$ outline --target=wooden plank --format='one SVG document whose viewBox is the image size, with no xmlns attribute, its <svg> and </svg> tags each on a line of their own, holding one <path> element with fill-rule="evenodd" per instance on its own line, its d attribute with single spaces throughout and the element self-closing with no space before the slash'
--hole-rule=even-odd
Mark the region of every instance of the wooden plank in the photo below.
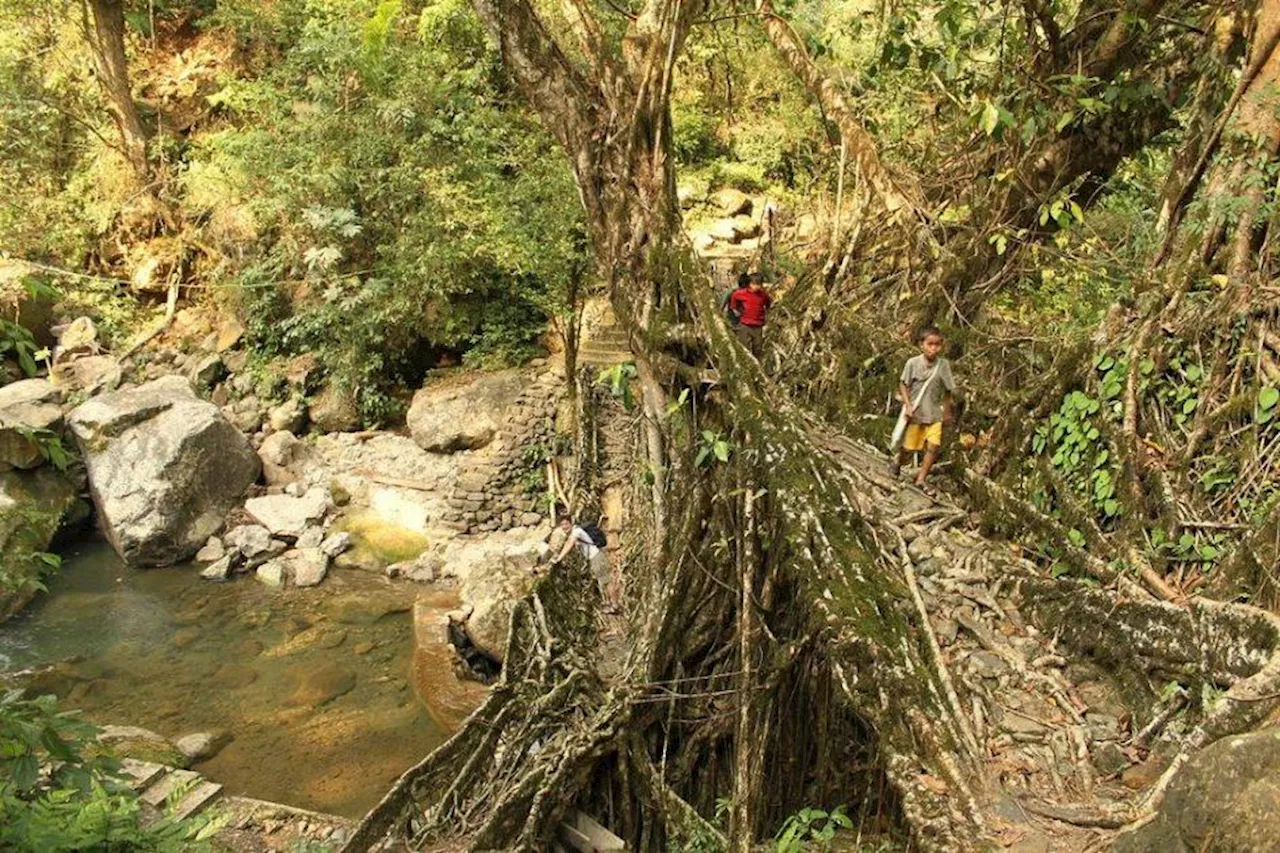
<svg viewBox="0 0 1280 853">
<path fill-rule="evenodd" d="M 570 816 L 576 830 L 587 837 L 592 845 L 592 851 L 622 851 L 626 849 L 624 841 L 585 813 L 575 810 Z"/>
<path fill-rule="evenodd" d="M 135 791 L 140 791 L 150 786 L 171 769 L 162 764 L 127 758 L 121 761 L 121 772 L 129 778 L 129 785 Z"/>
<path fill-rule="evenodd" d="M 559 828 L 560 838 L 574 850 L 580 853 L 596 853 L 596 849 L 588 836 L 566 823 L 562 823 Z"/>
<path fill-rule="evenodd" d="M 179 802 L 175 810 L 174 817 L 179 820 L 187 818 L 201 811 L 218 798 L 224 786 L 207 780 L 202 780 Z"/>
<path fill-rule="evenodd" d="M 161 808 L 171 793 L 183 785 L 193 784 L 201 778 L 199 774 L 185 770 L 173 770 L 145 791 L 140 797 L 143 801 L 156 808 Z"/>
</svg>

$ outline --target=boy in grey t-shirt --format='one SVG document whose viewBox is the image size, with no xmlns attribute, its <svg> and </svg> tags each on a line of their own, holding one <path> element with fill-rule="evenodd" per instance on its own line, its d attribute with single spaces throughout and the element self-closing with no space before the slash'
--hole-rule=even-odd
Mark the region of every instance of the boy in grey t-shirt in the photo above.
<svg viewBox="0 0 1280 853">
<path fill-rule="evenodd" d="M 936 327 L 926 328 L 920 338 L 921 354 L 909 359 L 904 366 L 900 379 L 899 394 L 909 421 L 897 459 L 890 466 L 890 472 L 897 477 L 909 454 L 924 450 L 924 458 L 914 483 L 931 497 L 936 494 L 935 490 L 926 484 L 926 479 L 939 453 L 942 443 L 943 425 L 952 422 L 953 395 L 955 387 L 949 361 L 941 356 L 944 345 L 943 335 Z"/>
</svg>

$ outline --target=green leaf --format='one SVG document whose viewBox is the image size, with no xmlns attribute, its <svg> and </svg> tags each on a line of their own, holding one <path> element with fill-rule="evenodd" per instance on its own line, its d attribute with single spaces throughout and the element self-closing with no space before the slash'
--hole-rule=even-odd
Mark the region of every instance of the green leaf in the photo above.
<svg viewBox="0 0 1280 853">
<path fill-rule="evenodd" d="M 721 440 L 715 442 L 712 447 L 716 458 L 721 462 L 727 462 L 729 458 L 730 447 L 727 441 Z"/>
<path fill-rule="evenodd" d="M 1199 401 L 1195 396 L 1185 401 L 1182 410 L 1184 414 L 1189 414 L 1197 408 Z"/>
<path fill-rule="evenodd" d="M 1082 532 L 1074 528 L 1072 528 L 1067 531 L 1067 537 L 1070 542 L 1077 547 L 1083 547 L 1085 543 L 1085 538 Z"/>
<path fill-rule="evenodd" d="M 980 121 L 980 125 L 982 129 L 987 136 L 991 136 L 998 127 L 1000 119 L 1000 111 L 992 101 L 988 100 L 985 104 Z"/>
<path fill-rule="evenodd" d="M 1270 386 L 1266 386 L 1260 391 L 1258 397 L 1258 407 L 1263 410 L 1272 410 L 1280 400 L 1280 389 Z"/>
<path fill-rule="evenodd" d="M 39 764 L 34 753 L 26 752 L 13 759 L 9 766 L 9 775 L 12 782 L 20 791 L 30 790 L 35 784 L 39 777 Z"/>
</svg>

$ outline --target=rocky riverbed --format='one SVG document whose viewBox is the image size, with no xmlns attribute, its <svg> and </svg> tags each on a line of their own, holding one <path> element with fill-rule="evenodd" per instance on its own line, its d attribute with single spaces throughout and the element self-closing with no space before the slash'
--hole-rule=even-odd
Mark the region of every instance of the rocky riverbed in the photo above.
<svg viewBox="0 0 1280 853">
<path fill-rule="evenodd" d="M 318 590 L 275 590 L 258 583 L 210 584 L 189 567 L 143 572 L 127 569 L 104 542 L 77 546 L 46 594 L 21 615 L 0 627 L 0 667 L 6 681 L 55 694 L 99 725 L 129 723 L 181 743 L 184 735 L 211 734 L 212 754 L 193 765 L 230 792 L 351 817 L 361 816 L 402 771 L 448 736 L 419 699 L 412 683 L 413 632 L 410 615 L 417 590 L 360 572 L 339 572 Z"/>
</svg>

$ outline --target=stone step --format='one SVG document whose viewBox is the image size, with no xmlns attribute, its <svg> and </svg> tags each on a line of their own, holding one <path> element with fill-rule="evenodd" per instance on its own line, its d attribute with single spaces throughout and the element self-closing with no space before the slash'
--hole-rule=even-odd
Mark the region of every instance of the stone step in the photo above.
<svg viewBox="0 0 1280 853">
<path fill-rule="evenodd" d="M 223 789 L 222 785 L 204 779 L 198 783 L 190 791 L 177 805 L 174 815 L 175 819 L 180 820 L 190 817 L 198 813 L 218 799 Z"/>
<path fill-rule="evenodd" d="M 198 773 L 186 770 L 175 769 L 153 784 L 144 791 L 141 796 L 142 801 L 156 808 L 162 808 L 170 795 L 181 787 L 189 786 L 193 788 L 202 778 Z"/>
<path fill-rule="evenodd" d="M 579 362 L 584 365 L 607 366 L 633 361 L 634 355 L 628 351 L 611 351 L 607 352 L 579 353 Z"/>
<path fill-rule="evenodd" d="M 629 343 L 629 336 L 621 329 L 612 330 L 598 331 L 584 338 L 585 345 L 598 344 L 606 344 L 626 347 Z"/>
<path fill-rule="evenodd" d="M 163 764 L 127 758 L 121 761 L 121 772 L 129 778 L 129 786 L 135 791 L 141 791 L 147 788 L 157 781 L 171 769 Z"/>
</svg>

